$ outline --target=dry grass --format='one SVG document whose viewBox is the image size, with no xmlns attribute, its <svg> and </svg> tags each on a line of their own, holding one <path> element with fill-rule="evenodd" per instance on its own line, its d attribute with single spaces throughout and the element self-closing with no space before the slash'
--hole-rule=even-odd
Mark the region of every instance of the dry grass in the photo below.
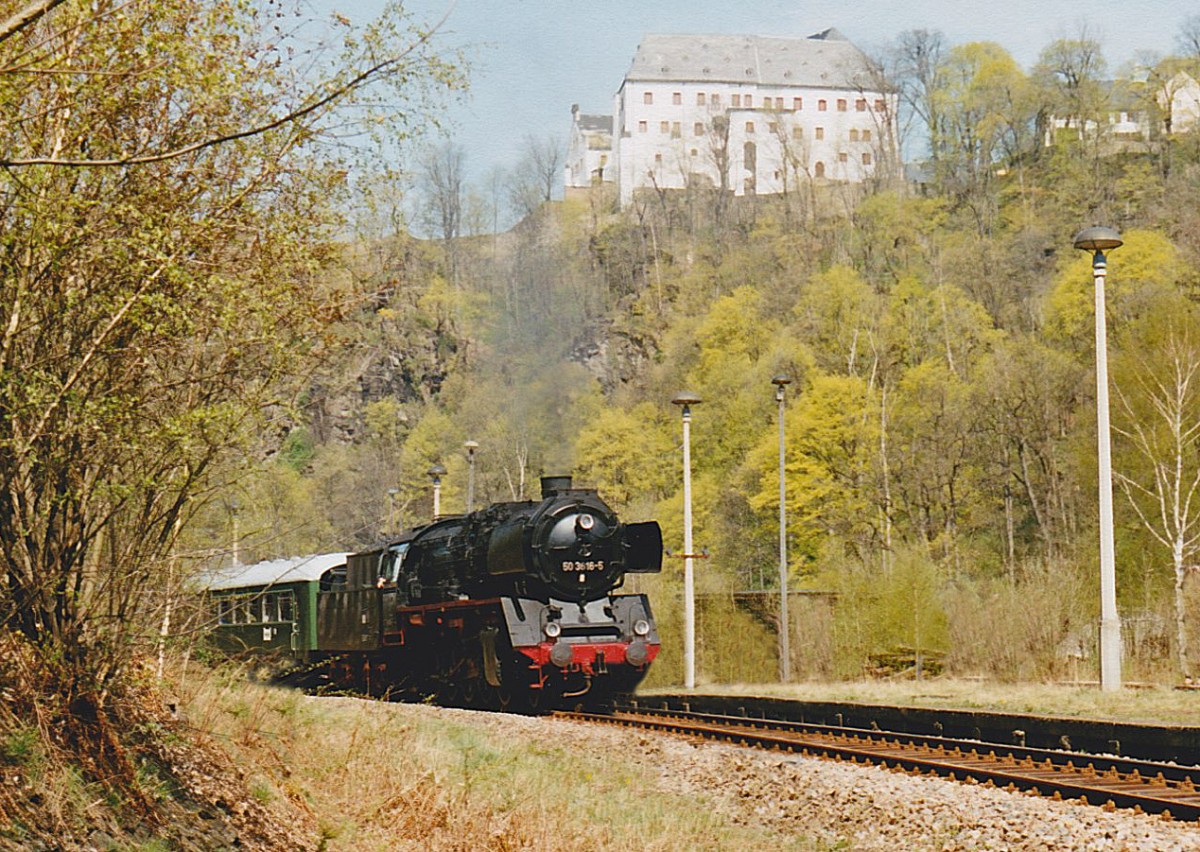
<svg viewBox="0 0 1200 852">
<path fill-rule="evenodd" d="M 959 679 L 930 678 L 923 680 L 866 680 L 826 683 L 806 682 L 789 684 L 722 685 L 706 684 L 699 689 L 704 693 L 771 696 L 800 700 L 861 702 L 930 707 L 976 709 L 1100 719 L 1168 725 L 1200 726 L 1200 693 L 1161 686 L 1127 687 L 1118 693 L 1102 693 L 1096 685 L 1016 684 Z M 662 692 L 678 691 L 663 687 Z"/>
<path fill-rule="evenodd" d="M 656 774 L 618 754 L 582 753 L 538 738 L 539 726 L 522 726 L 519 719 L 493 725 L 480 724 L 481 715 L 342 698 L 315 698 L 220 677 L 198 685 L 186 698 L 193 725 L 214 732 L 243 766 L 254 767 L 249 783 L 269 808 L 302 808 L 317 819 L 323 848 L 365 850 L 525 850 L 650 850 L 758 848 L 824 849 L 804 838 L 779 836 L 764 828 L 733 824 L 706 801 L 658 791 Z"/>
</svg>

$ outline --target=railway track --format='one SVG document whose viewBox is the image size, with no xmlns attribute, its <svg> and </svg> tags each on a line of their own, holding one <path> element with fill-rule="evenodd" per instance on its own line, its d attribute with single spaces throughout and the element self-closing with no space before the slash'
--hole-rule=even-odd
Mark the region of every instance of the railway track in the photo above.
<svg viewBox="0 0 1200 852">
<path fill-rule="evenodd" d="M 1125 808 L 1181 820 L 1200 821 L 1200 767 L 992 743 L 925 735 L 670 710 L 618 708 L 612 715 L 561 713 L 562 718 L 664 731 L 696 738 L 724 741 L 764 749 L 877 765 L 916 774 L 934 774 L 954 780 L 975 782 L 1015 790 L 1031 791 L 1047 797 L 1080 799 L 1107 808 Z"/>
</svg>

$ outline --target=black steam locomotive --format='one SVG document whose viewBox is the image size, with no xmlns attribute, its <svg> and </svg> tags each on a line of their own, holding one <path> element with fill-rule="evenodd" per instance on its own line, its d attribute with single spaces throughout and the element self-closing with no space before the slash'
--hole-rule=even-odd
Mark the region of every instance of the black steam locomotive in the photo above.
<svg viewBox="0 0 1200 852">
<path fill-rule="evenodd" d="M 570 477 L 544 477 L 542 501 L 499 503 L 466 515 L 446 518 L 404 534 L 382 548 L 359 553 L 312 558 L 283 572 L 254 566 L 209 586 L 223 615 L 220 634 L 245 646 L 283 643 L 287 627 L 272 631 L 264 619 L 283 616 L 285 591 L 298 596 L 286 607 L 293 620 L 288 645 L 294 657 L 320 665 L 321 676 L 337 684 L 375 694 L 434 696 L 440 703 L 538 712 L 564 706 L 601 706 L 613 695 L 633 690 L 660 649 L 649 599 L 641 594 L 614 594 L 628 573 L 661 571 L 662 537 L 657 522 L 623 524 L 593 489 L 573 489 Z"/>
</svg>

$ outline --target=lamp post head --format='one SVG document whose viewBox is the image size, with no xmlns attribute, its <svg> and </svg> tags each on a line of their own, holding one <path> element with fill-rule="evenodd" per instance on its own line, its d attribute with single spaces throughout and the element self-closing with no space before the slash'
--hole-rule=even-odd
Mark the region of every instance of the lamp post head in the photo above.
<svg viewBox="0 0 1200 852">
<path fill-rule="evenodd" d="M 690 409 L 692 405 L 699 404 L 702 400 L 700 396 L 690 391 L 680 391 L 670 400 L 674 404 L 681 406 L 683 418 L 690 418 Z"/>
<path fill-rule="evenodd" d="M 777 401 L 784 401 L 785 386 L 792 382 L 791 377 L 784 374 L 778 374 L 772 377 L 771 381 L 776 387 L 776 392 L 775 396 Z"/>
<path fill-rule="evenodd" d="M 432 482 L 436 485 L 440 484 L 441 477 L 447 473 L 447 469 L 439 463 L 437 463 L 430 467 L 426 474 L 434 481 Z"/>
<path fill-rule="evenodd" d="M 399 493 L 399 489 L 393 487 L 386 490 L 388 497 L 395 501 Z"/>
<path fill-rule="evenodd" d="M 464 442 L 463 446 L 467 451 L 468 455 L 473 455 L 475 451 L 479 448 L 479 443 L 473 440 L 468 440 Z"/>
<path fill-rule="evenodd" d="M 1074 248 L 1085 251 L 1101 254 L 1105 251 L 1117 248 L 1123 245 L 1119 232 L 1112 228 L 1100 226 L 1094 226 L 1082 230 L 1076 234 L 1073 240 Z"/>
</svg>

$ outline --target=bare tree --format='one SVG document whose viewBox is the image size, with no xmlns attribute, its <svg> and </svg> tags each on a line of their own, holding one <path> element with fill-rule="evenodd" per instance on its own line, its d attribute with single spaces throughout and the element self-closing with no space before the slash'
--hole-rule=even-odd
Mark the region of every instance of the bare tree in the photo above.
<svg viewBox="0 0 1200 852">
<path fill-rule="evenodd" d="M 551 201 L 562 178 L 562 171 L 565 160 L 565 146 L 560 137 L 552 134 L 540 139 L 531 135 L 526 137 L 523 156 L 510 176 L 509 200 L 517 214 L 522 218 L 530 216 L 544 204 Z"/>
<path fill-rule="evenodd" d="M 466 196 L 465 187 L 465 151 L 453 142 L 444 145 L 428 149 L 420 162 L 418 176 L 423 202 L 423 222 L 432 231 L 437 234 L 442 243 L 447 271 L 447 278 L 456 285 L 458 280 L 458 256 L 456 242 L 461 234 Z"/>
</svg>

